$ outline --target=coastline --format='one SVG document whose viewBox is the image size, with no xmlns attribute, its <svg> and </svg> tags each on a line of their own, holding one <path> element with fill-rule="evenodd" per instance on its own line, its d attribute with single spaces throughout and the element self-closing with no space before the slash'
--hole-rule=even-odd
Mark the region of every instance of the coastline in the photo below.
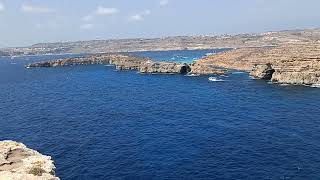
<svg viewBox="0 0 320 180">
<path fill-rule="evenodd" d="M 85 65 L 94 64 L 115 65 L 117 70 L 135 70 L 141 73 L 160 74 L 183 74 L 206 75 L 218 75 L 227 74 L 229 70 L 234 70 L 246 72 L 255 79 L 260 79 L 269 81 L 275 84 L 286 84 L 299 85 L 311 87 L 319 87 L 320 81 L 320 57 L 317 56 L 320 54 L 320 45 L 313 43 L 306 43 L 298 45 L 285 45 L 274 47 L 262 47 L 238 48 L 229 50 L 200 58 L 192 63 L 160 62 L 155 61 L 149 58 L 112 53 L 108 54 L 99 54 L 91 55 L 87 54 L 81 57 L 69 58 L 47 61 L 26 65 L 26 68 L 39 67 L 53 67 L 64 66 Z"/>
</svg>

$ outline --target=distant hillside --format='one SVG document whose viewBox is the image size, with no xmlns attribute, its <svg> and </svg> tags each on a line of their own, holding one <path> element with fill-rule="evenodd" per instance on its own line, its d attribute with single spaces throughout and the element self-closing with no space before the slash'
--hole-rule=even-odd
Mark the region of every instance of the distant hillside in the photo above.
<svg viewBox="0 0 320 180">
<path fill-rule="evenodd" d="M 179 50 L 188 49 L 201 49 L 224 48 L 256 47 L 267 46 L 277 46 L 283 44 L 298 42 L 303 42 L 320 41 L 320 29 L 310 29 L 308 30 L 294 30 L 275 32 L 271 32 L 256 34 L 221 35 L 219 36 L 185 36 L 171 37 L 147 39 L 122 39 L 100 40 L 69 42 L 47 43 L 42 43 L 33 45 L 29 47 L 11 48 L 1 49 L 0 56 L 12 55 L 31 55 L 52 54 L 75 53 L 87 53 L 120 52 L 145 51 Z"/>
</svg>

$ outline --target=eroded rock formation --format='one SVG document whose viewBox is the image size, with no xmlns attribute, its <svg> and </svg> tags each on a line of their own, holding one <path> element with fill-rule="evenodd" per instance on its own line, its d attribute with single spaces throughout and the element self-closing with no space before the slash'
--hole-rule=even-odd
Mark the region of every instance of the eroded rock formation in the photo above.
<svg viewBox="0 0 320 180">
<path fill-rule="evenodd" d="M 55 167 L 53 162 L 50 156 L 43 155 L 38 152 L 28 148 L 23 144 L 12 141 L 0 141 L 0 180 L 59 180 L 59 178 L 55 176 Z"/>
<path fill-rule="evenodd" d="M 254 78 L 266 80 L 271 80 L 273 75 L 275 71 L 270 63 L 263 65 L 258 65 L 254 66 L 254 67 L 250 73 L 250 75 L 254 77 Z"/>
<path fill-rule="evenodd" d="M 149 61 L 145 63 L 144 63 L 140 66 L 139 71 L 142 73 L 164 73 L 175 74 L 177 73 L 182 74 L 186 74 L 190 72 L 191 70 L 190 66 L 187 64 L 182 64 L 170 62 L 155 62 Z"/>
</svg>

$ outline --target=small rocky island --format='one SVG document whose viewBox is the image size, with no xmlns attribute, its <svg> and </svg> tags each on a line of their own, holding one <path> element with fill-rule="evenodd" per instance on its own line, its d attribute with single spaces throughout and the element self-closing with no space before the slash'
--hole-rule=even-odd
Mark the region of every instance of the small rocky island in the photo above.
<svg viewBox="0 0 320 180">
<path fill-rule="evenodd" d="M 27 148 L 24 144 L 12 141 L 0 141 L 0 179 L 3 180 L 46 180 L 59 180 L 59 178 L 55 176 L 55 167 L 53 162 L 50 156 L 45 156 L 34 150 Z"/>
</svg>

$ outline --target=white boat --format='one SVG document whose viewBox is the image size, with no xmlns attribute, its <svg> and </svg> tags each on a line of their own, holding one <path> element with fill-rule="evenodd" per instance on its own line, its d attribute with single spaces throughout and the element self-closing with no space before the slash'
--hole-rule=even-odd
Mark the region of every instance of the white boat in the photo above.
<svg viewBox="0 0 320 180">
<path fill-rule="evenodd" d="M 217 54 L 213 52 L 214 53 L 206 53 L 206 56 L 211 56 Z"/>
<path fill-rule="evenodd" d="M 186 76 L 192 77 L 201 76 L 199 74 L 187 74 Z"/>
<path fill-rule="evenodd" d="M 214 82 L 223 82 L 224 80 L 216 78 L 217 77 L 209 77 L 208 80 Z"/>
</svg>

